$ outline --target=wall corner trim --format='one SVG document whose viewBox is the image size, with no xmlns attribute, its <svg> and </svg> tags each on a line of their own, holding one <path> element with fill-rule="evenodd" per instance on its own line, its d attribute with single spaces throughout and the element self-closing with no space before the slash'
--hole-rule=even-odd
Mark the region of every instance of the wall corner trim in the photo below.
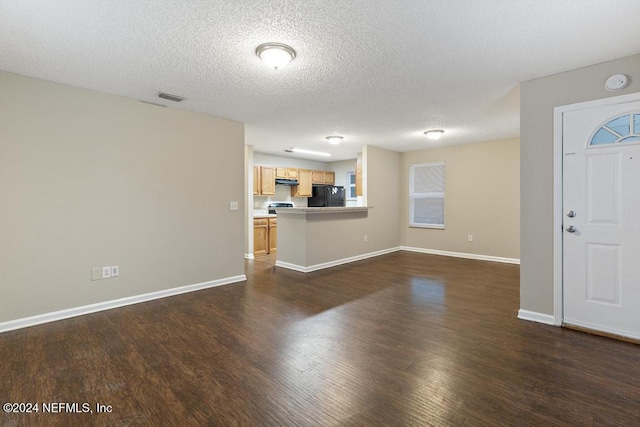
<svg viewBox="0 0 640 427">
<path fill-rule="evenodd" d="M 446 256 L 478 260 L 514 264 L 520 264 L 520 259 L 513 258 L 509 258 L 486 255 L 467 253 L 456 252 L 439 250 L 424 248 L 401 246 L 400 249 L 406 251 L 413 252 L 436 255 Z"/>
<path fill-rule="evenodd" d="M 309 266 L 303 266 L 276 260 L 276 266 L 300 272 L 306 273 L 328 268 L 365 259 L 383 255 L 398 251 L 400 250 L 400 247 L 394 247 L 373 252 L 362 254 L 350 257 L 327 262 Z"/>
<path fill-rule="evenodd" d="M 0 322 L 0 333 L 65 319 L 135 304 L 177 295 L 223 285 L 235 283 L 247 280 L 246 274 L 235 276 L 184 286 L 143 294 L 67 309 L 4 322 Z"/>
<path fill-rule="evenodd" d="M 522 320 L 526 320 L 549 325 L 557 326 L 555 320 L 554 316 L 552 315 L 541 313 L 520 309 L 517 317 Z"/>
</svg>

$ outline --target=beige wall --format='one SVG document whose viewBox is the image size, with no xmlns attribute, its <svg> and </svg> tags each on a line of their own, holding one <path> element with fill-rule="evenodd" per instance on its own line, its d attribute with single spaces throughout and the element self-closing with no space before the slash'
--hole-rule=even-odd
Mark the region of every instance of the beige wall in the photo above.
<svg viewBox="0 0 640 427">
<path fill-rule="evenodd" d="M 365 204 L 373 208 L 369 210 L 368 223 L 368 252 L 400 246 L 400 234 L 398 226 L 400 219 L 400 212 L 398 208 L 401 199 L 399 190 L 400 186 L 400 153 L 372 146 L 365 146 L 363 150 L 363 174 L 367 175 L 363 178 L 365 190 Z"/>
<path fill-rule="evenodd" d="M 281 156 L 258 152 L 254 152 L 254 164 L 261 165 L 287 167 L 316 170 L 331 170 L 328 163 L 324 162 L 305 159 L 294 158 L 286 156 Z"/>
<path fill-rule="evenodd" d="M 554 212 L 553 199 L 554 176 L 553 133 L 553 107 L 640 91 L 640 54 L 629 57 L 522 83 L 521 90 L 521 271 L 520 298 L 521 309 L 551 315 L 553 314 L 553 216 Z M 609 75 L 621 72 L 631 77 L 631 84 L 624 90 L 613 92 L 605 91 L 604 82 Z"/>
<path fill-rule="evenodd" d="M 355 158 L 348 160 L 333 162 L 328 164 L 330 170 L 335 171 L 335 185 L 345 187 L 345 195 L 348 196 L 348 189 L 349 185 L 347 179 L 347 171 L 356 171 L 356 164 L 357 160 Z M 357 200 L 356 199 L 352 200 L 345 200 L 345 206 L 357 206 Z"/>
<path fill-rule="evenodd" d="M 335 176 L 335 185 L 347 187 L 348 186 L 347 179 L 347 171 L 356 171 L 356 159 L 354 159 L 332 162 L 328 164 L 329 170 L 334 171 L 336 175 Z"/>
<path fill-rule="evenodd" d="M 244 274 L 243 250 L 244 234 L 244 124 L 199 114 L 149 105 L 134 100 L 0 72 L 0 194 L 2 198 L 0 223 L 0 322 L 141 294 Z M 91 282 L 91 268 L 119 264 L 121 277 Z M 231 200 L 240 202 L 239 211 L 228 211 Z"/>
<path fill-rule="evenodd" d="M 434 148 L 403 153 L 401 157 L 402 172 L 401 185 L 402 198 L 400 222 L 402 245 L 416 248 L 476 254 L 497 257 L 519 259 L 519 141 L 515 139 Z M 411 164 L 435 162 L 444 161 L 446 166 L 445 229 L 409 228 L 408 196 L 409 168 Z M 473 241 L 469 242 L 467 237 L 473 234 Z"/>
</svg>

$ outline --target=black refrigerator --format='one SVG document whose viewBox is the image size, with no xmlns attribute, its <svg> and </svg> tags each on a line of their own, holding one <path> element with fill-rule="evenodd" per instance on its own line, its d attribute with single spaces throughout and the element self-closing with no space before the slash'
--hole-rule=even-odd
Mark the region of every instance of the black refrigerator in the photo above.
<svg viewBox="0 0 640 427">
<path fill-rule="evenodd" d="M 328 207 L 345 206 L 345 190 L 343 186 L 322 185 L 318 186 L 313 186 L 312 191 L 312 197 L 308 198 L 308 207 Z"/>
</svg>

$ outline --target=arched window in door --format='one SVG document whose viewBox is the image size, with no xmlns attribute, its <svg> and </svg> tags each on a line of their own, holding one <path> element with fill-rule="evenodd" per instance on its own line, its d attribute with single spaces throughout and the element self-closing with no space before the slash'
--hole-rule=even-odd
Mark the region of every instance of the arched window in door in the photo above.
<svg viewBox="0 0 640 427">
<path fill-rule="evenodd" d="M 630 113 L 615 118 L 609 121 L 597 129 L 592 136 L 589 145 L 592 146 L 621 143 L 640 142 L 640 113 Z"/>
</svg>

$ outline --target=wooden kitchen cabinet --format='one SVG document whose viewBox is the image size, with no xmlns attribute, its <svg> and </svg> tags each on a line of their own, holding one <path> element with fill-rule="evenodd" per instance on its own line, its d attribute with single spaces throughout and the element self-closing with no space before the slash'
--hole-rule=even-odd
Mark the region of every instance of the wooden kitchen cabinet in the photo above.
<svg viewBox="0 0 640 427">
<path fill-rule="evenodd" d="M 298 186 L 291 186 L 291 197 L 312 197 L 312 171 L 310 170 L 298 169 Z"/>
<path fill-rule="evenodd" d="M 312 171 L 312 184 L 331 185 L 335 184 L 335 172 L 327 171 Z"/>
<path fill-rule="evenodd" d="M 298 169 L 296 168 L 276 167 L 275 170 L 276 170 L 275 174 L 276 178 L 289 179 L 297 179 L 298 177 Z"/>
<path fill-rule="evenodd" d="M 253 166 L 253 194 L 256 195 L 260 195 L 261 193 L 261 179 L 260 166 Z"/>
<path fill-rule="evenodd" d="M 258 256 L 267 254 L 269 249 L 268 239 L 269 237 L 268 222 L 268 218 L 258 218 L 254 220 L 254 255 Z"/>
<path fill-rule="evenodd" d="M 270 254 L 277 252 L 277 218 L 268 218 L 268 249 Z"/>
<path fill-rule="evenodd" d="M 277 218 L 254 218 L 254 256 L 258 256 L 276 252 L 277 248 Z"/>
<path fill-rule="evenodd" d="M 275 195 L 275 180 L 276 168 L 268 166 L 254 166 L 253 169 L 254 175 L 253 179 L 254 187 L 253 195 Z"/>
<path fill-rule="evenodd" d="M 335 181 L 335 172 L 331 172 L 328 171 L 324 172 L 324 183 L 328 185 L 334 185 Z"/>
<path fill-rule="evenodd" d="M 297 180 L 299 184 L 291 187 L 290 194 L 294 197 L 312 197 L 312 185 L 334 185 L 335 181 L 335 172 L 331 171 L 322 171 L 273 166 L 253 166 L 253 179 L 254 189 L 253 194 L 258 195 L 271 196 L 275 195 L 275 178 Z"/>
<path fill-rule="evenodd" d="M 362 164 L 359 160 L 356 165 L 356 195 L 359 196 L 363 196 L 363 171 Z"/>
<path fill-rule="evenodd" d="M 312 184 L 324 184 L 325 182 L 325 172 L 323 171 L 312 171 Z"/>
</svg>

